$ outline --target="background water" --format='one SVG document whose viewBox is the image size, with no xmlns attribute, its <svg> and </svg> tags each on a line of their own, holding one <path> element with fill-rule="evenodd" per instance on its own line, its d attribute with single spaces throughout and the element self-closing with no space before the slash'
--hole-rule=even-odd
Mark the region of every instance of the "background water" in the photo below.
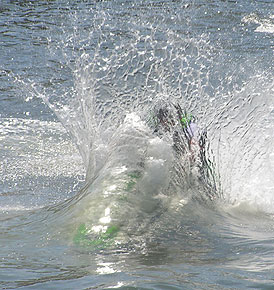
<svg viewBox="0 0 274 290">
<path fill-rule="evenodd" d="M 2 0 L 0 6 L 0 147 L 0 217 L 1 221 L 0 242 L 0 287 L 4 289 L 113 289 L 273 289 L 274 285 L 274 219 L 273 178 L 274 154 L 272 145 L 274 134 L 273 63 L 273 36 L 274 30 L 273 1 L 208 1 L 204 0 L 184 1 L 14 1 Z M 189 181 L 191 168 L 185 167 L 184 173 L 179 180 L 175 168 L 180 162 L 174 155 L 169 141 L 156 139 L 144 122 L 149 118 L 152 106 L 163 103 L 178 103 L 196 116 L 198 125 L 207 131 L 208 158 L 214 162 L 218 179 L 218 189 L 213 198 L 208 198 L 205 189 Z M 96 247 L 86 242 L 91 237 L 87 235 L 85 240 L 77 244 L 75 237 L 81 223 L 92 228 L 99 218 L 100 223 L 106 223 L 113 208 L 115 213 L 110 217 L 123 228 L 112 246 Z M 122 185 L 129 182 L 122 169 L 143 171 L 141 181 L 135 180 L 130 190 L 125 190 Z M 124 200 L 122 204 L 114 195 L 122 193 Z"/>
</svg>

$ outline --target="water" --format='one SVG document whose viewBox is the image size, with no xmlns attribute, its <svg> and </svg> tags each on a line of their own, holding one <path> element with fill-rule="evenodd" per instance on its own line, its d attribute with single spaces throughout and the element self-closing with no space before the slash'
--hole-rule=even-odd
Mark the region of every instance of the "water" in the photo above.
<svg viewBox="0 0 274 290">
<path fill-rule="evenodd" d="M 273 174 L 274 154 L 272 145 L 274 121 L 273 82 L 273 40 L 274 22 L 272 1 L 101 1 L 6 1 L 0 3 L 0 71 L 1 75 L 0 122 L 1 157 L 0 210 L 1 229 L 0 234 L 0 288 L 5 289 L 245 289 L 273 289 L 273 247 L 274 231 L 273 214 Z M 191 151 L 184 145 L 185 154 L 176 153 L 171 132 L 155 133 L 151 121 L 156 108 L 167 107 L 176 115 L 173 104 L 179 105 L 195 116 L 201 134 L 206 133 L 205 151 L 204 172 L 199 164 L 199 147 L 194 144 Z"/>
</svg>

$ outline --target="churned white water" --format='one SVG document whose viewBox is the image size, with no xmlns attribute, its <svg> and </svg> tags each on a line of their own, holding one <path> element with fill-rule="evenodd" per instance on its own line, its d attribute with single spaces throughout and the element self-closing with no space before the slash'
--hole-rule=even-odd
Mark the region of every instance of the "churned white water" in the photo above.
<svg viewBox="0 0 274 290">
<path fill-rule="evenodd" d="M 273 67 L 273 17 L 271 1 L 135 1 L 57 1 L 48 2 L 40 1 L 5 1 L 0 4 L 0 93 L 0 228 L 0 288 L 7 289 L 232 289 L 269 289 L 273 288 L 274 190 L 273 174 L 274 158 L 273 144 L 274 132 Z M 195 123 L 196 135 L 190 146 L 181 128 L 178 106 L 184 109 Z M 158 108 L 167 108 L 173 121 L 159 130 L 156 117 Z"/>
</svg>

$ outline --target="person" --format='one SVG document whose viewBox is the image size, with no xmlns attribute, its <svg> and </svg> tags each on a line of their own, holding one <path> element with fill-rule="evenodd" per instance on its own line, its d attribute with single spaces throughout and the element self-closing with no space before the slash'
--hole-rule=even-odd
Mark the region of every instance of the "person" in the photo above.
<svg viewBox="0 0 274 290">
<path fill-rule="evenodd" d="M 186 112 L 186 110 L 183 110 L 179 104 L 174 105 L 175 111 L 170 109 L 166 106 L 158 108 L 155 113 L 153 117 L 154 128 L 153 133 L 157 135 L 162 138 L 166 133 L 171 134 L 173 139 L 173 143 L 176 153 L 181 154 L 185 154 L 187 150 L 193 155 L 198 143 L 201 151 L 204 149 L 205 143 L 205 134 L 201 134 L 199 137 L 199 129 L 196 123 L 195 118 L 192 114 Z"/>
<path fill-rule="evenodd" d="M 186 164 L 192 168 L 197 168 L 198 170 L 199 179 L 207 188 L 211 199 L 213 195 L 212 192 L 217 192 L 216 175 L 213 162 L 207 157 L 207 134 L 206 130 L 201 130 L 198 125 L 195 117 L 184 109 L 178 104 L 170 106 L 162 106 L 154 111 L 153 120 L 153 133 L 163 139 L 166 134 L 170 135 L 173 141 L 173 147 L 176 154 L 180 160 L 188 161 Z M 183 167 L 182 170 L 186 170 Z"/>
</svg>

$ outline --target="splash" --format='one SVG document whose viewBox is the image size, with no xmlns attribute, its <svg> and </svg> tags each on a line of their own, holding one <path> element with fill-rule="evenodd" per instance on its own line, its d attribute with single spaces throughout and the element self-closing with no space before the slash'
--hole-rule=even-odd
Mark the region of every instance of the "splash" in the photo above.
<svg viewBox="0 0 274 290">
<path fill-rule="evenodd" d="M 139 18 L 132 20 L 128 26 L 123 23 L 128 19 L 115 18 L 106 11 L 89 10 L 85 15 L 72 15 L 72 27 L 62 26 L 62 39 L 51 39 L 50 48 L 54 58 L 60 58 L 64 71 L 69 70 L 72 75 L 73 83 L 62 93 L 53 85 L 54 93 L 41 94 L 44 100 L 58 115 L 75 139 L 87 168 L 90 150 L 98 139 L 112 136 L 107 132 L 112 132 L 122 122 L 128 112 L 138 112 L 143 118 L 147 118 L 154 103 L 160 100 L 168 100 L 174 103 L 178 102 L 188 109 L 197 106 L 196 101 L 202 97 L 206 100 L 211 92 L 206 92 L 205 87 L 209 85 L 210 71 L 205 69 L 213 65 L 212 49 L 204 36 L 198 40 L 193 37 L 179 34 L 166 27 L 159 27 L 154 23 Z M 82 31 L 88 21 L 89 27 Z M 202 114 L 197 109 L 196 115 Z M 78 24 L 81 16 L 81 25 Z"/>
<path fill-rule="evenodd" d="M 61 19 L 58 33 L 52 32 L 48 39 L 50 65 L 48 85 L 34 90 L 32 95 L 39 95 L 56 114 L 77 144 L 85 165 L 87 183 L 96 187 L 96 178 L 104 174 L 112 150 L 117 150 L 111 145 L 114 139 L 119 143 L 119 128 L 126 126 L 129 114 L 133 113 L 140 118 L 140 123 L 148 121 L 156 104 L 178 104 L 196 117 L 201 131 L 207 132 L 206 157 L 214 166 L 222 194 L 218 194 L 230 203 L 245 201 L 258 202 L 263 205 L 272 205 L 272 180 L 265 172 L 271 172 L 273 152 L 270 145 L 273 128 L 273 102 L 272 97 L 273 85 L 270 70 L 263 68 L 259 61 L 253 62 L 251 58 L 239 60 L 226 53 L 221 43 L 212 41 L 210 33 L 190 33 L 186 28 L 191 24 L 195 24 L 191 12 L 193 7 L 186 6 L 175 14 L 172 9 L 166 13 L 145 12 L 136 3 L 132 6 L 120 7 L 116 12 L 98 6 L 71 13 Z M 127 9 L 136 9 L 136 18 L 126 14 Z M 180 177 L 176 174 L 170 179 L 177 180 L 184 179 L 186 175 Z M 128 180 L 129 187 L 134 187 L 137 180 Z M 151 137 L 147 136 L 143 145 L 145 149 Z M 126 164 L 131 158 L 128 151 Z M 130 134 L 133 140 L 137 137 Z M 175 30 L 178 25 L 182 29 Z M 99 203 L 94 201 L 94 207 Z M 129 121 L 133 129 L 134 124 Z"/>
<path fill-rule="evenodd" d="M 224 128 L 220 131 L 219 151 L 222 157 L 223 165 L 221 169 L 223 180 L 223 184 L 226 188 L 227 198 L 236 203 L 245 202 L 255 205 L 268 212 L 272 212 L 273 196 L 273 183 L 271 178 L 273 171 L 273 149 L 271 145 L 273 136 L 273 81 L 268 79 L 268 75 L 262 73 L 251 79 L 243 88 L 239 95 L 236 103 L 226 108 L 221 118 L 223 123 Z"/>
</svg>

